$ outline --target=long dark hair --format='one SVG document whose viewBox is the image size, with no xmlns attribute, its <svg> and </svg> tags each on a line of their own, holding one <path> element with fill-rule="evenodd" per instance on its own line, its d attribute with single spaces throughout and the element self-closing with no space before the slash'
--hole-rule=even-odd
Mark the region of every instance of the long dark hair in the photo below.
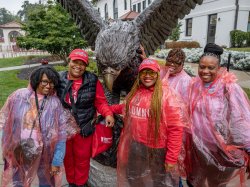
<svg viewBox="0 0 250 187">
<path fill-rule="evenodd" d="M 43 75 L 45 74 L 52 83 L 54 83 L 54 89 L 57 90 L 59 83 L 59 75 L 57 71 L 51 66 L 45 65 L 43 65 L 33 71 L 30 76 L 30 85 L 35 92 L 38 87 Z"/>
</svg>

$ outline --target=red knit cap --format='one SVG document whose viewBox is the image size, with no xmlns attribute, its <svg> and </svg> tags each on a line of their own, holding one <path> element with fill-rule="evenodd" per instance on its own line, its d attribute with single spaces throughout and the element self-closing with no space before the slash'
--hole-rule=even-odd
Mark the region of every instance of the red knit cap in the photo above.
<svg viewBox="0 0 250 187">
<path fill-rule="evenodd" d="M 88 59 L 88 53 L 85 51 L 81 49 L 75 49 L 70 53 L 69 58 L 72 60 L 81 60 L 86 63 L 87 66 L 89 64 Z"/>
<path fill-rule="evenodd" d="M 140 65 L 139 68 L 139 72 L 144 69 L 150 69 L 156 72 L 159 72 L 160 71 L 160 67 L 157 61 L 156 60 L 147 58 L 148 59 L 144 59 Z"/>
</svg>

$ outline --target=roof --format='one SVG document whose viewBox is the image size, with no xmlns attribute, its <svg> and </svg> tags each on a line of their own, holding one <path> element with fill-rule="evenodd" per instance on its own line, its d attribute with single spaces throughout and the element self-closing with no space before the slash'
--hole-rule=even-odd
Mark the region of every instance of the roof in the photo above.
<svg viewBox="0 0 250 187">
<path fill-rule="evenodd" d="M 21 24 L 15 21 L 13 21 L 2 25 L 0 25 L 0 28 L 20 28 L 23 26 Z"/>
<path fill-rule="evenodd" d="M 140 14 L 137 12 L 135 12 L 131 10 L 130 11 L 120 17 L 120 19 L 124 21 L 128 20 L 132 20 Z"/>
</svg>

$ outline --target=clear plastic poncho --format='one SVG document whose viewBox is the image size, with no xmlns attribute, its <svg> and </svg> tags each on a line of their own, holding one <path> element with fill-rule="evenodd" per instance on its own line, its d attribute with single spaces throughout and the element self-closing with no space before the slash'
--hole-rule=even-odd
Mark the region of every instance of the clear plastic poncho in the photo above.
<svg viewBox="0 0 250 187">
<path fill-rule="evenodd" d="M 187 107 L 188 99 L 188 95 L 190 85 L 192 78 L 183 70 L 180 72 L 174 75 L 170 76 L 170 73 L 167 66 L 162 66 L 161 69 L 160 73 L 163 84 L 166 84 L 173 89 L 180 98 L 182 100 L 178 101 L 182 103 L 182 112 L 186 115 L 182 115 L 187 117 L 185 121 L 186 123 L 183 134 L 183 141 L 180 154 L 178 158 L 178 171 L 181 177 L 186 178 L 187 174 L 186 173 L 185 163 L 186 159 L 186 152 L 188 148 L 186 146 L 186 142 L 187 136 L 190 136 L 190 126 L 191 122 L 187 111 L 188 111 L 188 105 Z"/>
<path fill-rule="evenodd" d="M 244 186 L 244 175 L 245 169 L 244 167 L 247 163 L 247 156 L 244 149 L 246 148 L 250 148 L 250 106 L 249 101 L 246 95 L 239 85 L 234 82 L 236 82 L 236 78 L 234 74 L 227 72 L 225 68 L 220 68 L 216 79 L 210 84 L 204 84 L 200 78 L 196 77 L 193 81 L 190 91 L 189 103 L 190 109 L 190 117 L 192 120 L 192 124 L 191 128 L 192 136 L 187 146 L 189 151 L 187 165 L 192 167 L 188 167 L 189 181 L 195 186 L 210 186 L 212 187 L 221 185 L 225 186 L 229 183 L 235 186 Z"/>
<path fill-rule="evenodd" d="M 168 87 L 165 83 L 163 87 L 162 110 L 161 123 L 159 131 L 159 136 L 156 143 L 154 137 L 154 125 L 150 124 L 149 116 L 149 111 L 152 95 L 152 90 L 143 88 L 142 85 L 130 102 L 129 116 L 125 117 L 125 125 L 121 135 L 117 157 L 118 162 L 117 165 L 117 172 L 118 186 L 123 187 L 139 187 L 137 186 L 151 187 L 155 186 L 160 187 L 179 186 L 179 177 L 180 175 L 177 168 L 170 172 L 166 172 L 164 165 L 166 163 L 176 164 L 179 156 L 182 143 L 182 137 L 183 127 L 187 125 L 189 120 L 186 113 L 182 112 L 182 105 L 181 101 L 174 91 Z"/>
<path fill-rule="evenodd" d="M 65 142 L 67 138 L 68 138 L 75 134 L 79 131 L 77 124 L 69 111 L 65 110 L 56 96 L 48 96 L 45 103 L 40 119 L 40 126 L 38 121 L 34 93 L 30 88 L 24 88 L 16 91 L 10 95 L 0 112 L 0 126 L 3 131 L 2 138 L 2 146 L 3 158 L 5 163 L 1 181 L 1 186 L 13 186 L 17 185 L 24 186 L 31 186 L 47 185 L 58 186 L 50 183 L 56 180 L 50 175 L 50 173 L 52 160 L 55 153 L 55 147 L 58 142 Z M 29 160 L 21 158 L 19 148 L 20 142 L 28 138 L 29 138 L 33 124 L 35 124 L 33 129 L 31 138 L 34 140 L 32 148 L 26 146 L 25 153 L 36 154 Z M 34 184 L 34 178 L 38 175 L 39 184 Z M 39 99 L 39 103 L 41 106 L 41 102 Z"/>
</svg>

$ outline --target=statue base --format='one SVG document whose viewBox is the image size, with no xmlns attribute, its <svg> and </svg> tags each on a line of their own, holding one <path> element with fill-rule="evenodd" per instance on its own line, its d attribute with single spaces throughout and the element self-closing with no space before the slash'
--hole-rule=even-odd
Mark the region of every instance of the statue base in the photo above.
<svg viewBox="0 0 250 187">
<path fill-rule="evenodd" d="M 116 184 L 117 179 L 116 168 L 108 167 L 110 166 L 105 166 L 92 159 L 91 158 L 90 165 L 90 169 L 89 174 L 88 185 L 91 187 L 114 187 L 118 186 Z"/>
</svg>

